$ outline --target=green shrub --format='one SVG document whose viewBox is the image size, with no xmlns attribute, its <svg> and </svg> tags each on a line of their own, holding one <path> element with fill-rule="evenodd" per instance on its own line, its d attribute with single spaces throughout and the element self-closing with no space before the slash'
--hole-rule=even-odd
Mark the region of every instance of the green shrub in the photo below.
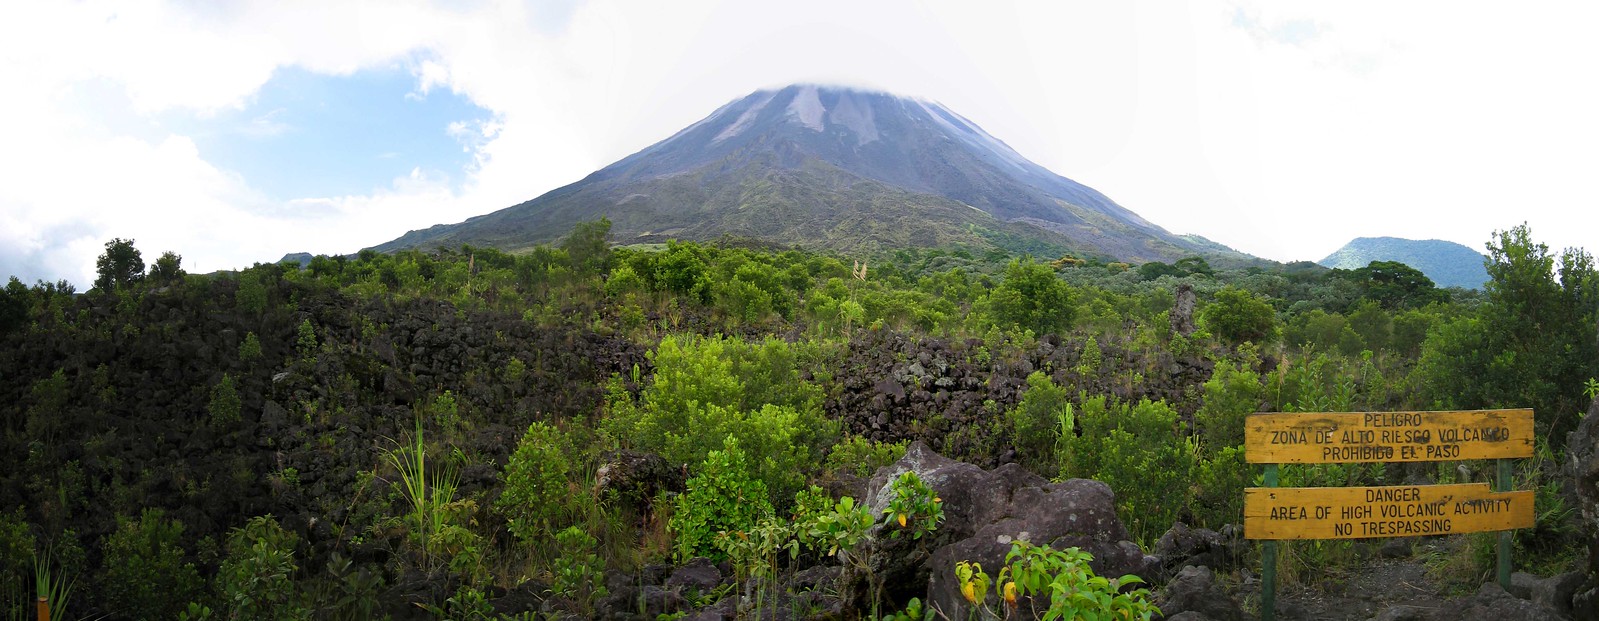
<svg viewBox="0 0 1599 621">
<path fill-rule="evenodd" d="M 1029 330 L 1038 335 L 1063 332 L 1071 326 L 1075 313 L 1072 288 L 1058 277 L 1048 264 L 1036 263 L 1030 258 L 1011 260 L 1005 269 L 1003 281 L 987 296 L 986 303 L 995 323 L 1003 327 L 1014 327 L 1019 330 Z"/>
<path fill-rule="evenodd" d="M 231 375 L 225 373 L 223 377 L 213 389 L 207 407 L 213 425 L 219 427 L 227 427 L 240 422 L 241 400 L 236 389 L 234 380 Z"/>
<path fill-rule="evenodd" d="M 296 350 L 302 359 L 310 360 L 314 358 L 317 348 L 317 340 L 315 328 L 311 323 L 309 319 L 304 319 L 299 325 L 297 329 L 296 346 Z"/>
<path fill-rule="evenodd" d="M 1027 377 L 1027 385 L 1016 407 L 1008 412 L 1013 444 L 1023 463 L 1036 471 L 1047 472 L 1055 468 L 1054 449 L 1062 430 L 1061 420 L 1063 416 L 1069 417 L 1071 405 L 1067 391 L 1053 382 L 1049 375 L 1041 371 L 1035 371 Z"/>
<path fill-rule="evenodd" d="M 276 520 L 269 515 L 252 518 L 242 527 L 233 530 L 228 537 L 227 556 L 223 561 L 217 577 L 222 609 L 227 611 L 227 618 L 243 621 L 271 621 L 304 619 L 308 611 L 301 602 L 293 580 L 296 569 L 295 552 L 299 539 L 295 534 L 283 530 Z"/>
<path fill-rule="evenodd" d="M 754 345 L 735 338 L 703 338 L 666 336 L 651 355 L 657 368 L 636 402 L 614 381 L 607 400 L 608 418 L 603 424 L 611 438 L 645 451 L 656 452 L 674 463 L 698 463 L 721 444 L 721 439 L 732 435 L 752 457 L 751 471 L 770 491 L 769 503 L 784 504 L 802 487 L 807 475 L 817 470 L 837 434 L 838 424 L 821 414 L 821 388 L 799 377 L 799 347 L 773 338 Z"/>
<path fill-rule="evenodd" d="M 1216 530 L 1227 524 L 1242 524 L 1243 489 L 1253 484 L 1258 467 L 1246 461 L 1244 449 L 1240 447 L 1224 447 L 1209 454 L 1201 459 L 1195 472 L 1196 495 L 1192 504 L 1192 510 L 1200 527 Z"/>
<path fill-rule="evenodd" d="M 894 495 L 883 511 L 883 523 L 890 533 L 890 538 L 897 538 L 907 533 L 914 539 L 919 539 L 937 530 L 944 518 L 941 498 L 913 471 L 905 471 L 890 486 L 890 490 Z"/>
<path fill-rule="evenodd" d="M 1115 493 L 1118 514 L 1141 544 L 1150 544 L 1173 523 L 1189 500 L 1191 480 L 1197 449 L 1191 438 L 1178 432 L 1178 413 L 1164 402 L 1144 400 L 1134 404 L 1109 404 L 1103 396 L 1086 399 L 1076 413 L 1083 433 L 1061 443 L 1061 478 L 1080 477 L 1105 482 Z"/>
<path fill-rule="evenodd" d="M 585 616 L 592 613 L 594 603 L 607 595 L 608 591 L 604 584 L 604 564 L 596 552 L 598 541 L 576 525 L 562 531 L 556 535 L 556 549 L 558 554 L 554 564 L 552 593 L 576 602 L 580 610 Z"/>
<path fill-rule="evenodd" d="M 554 529 L 564 525 L 569 517 L 570 490 L 569 485 L 570 464 L 567 457 L 568 440 L 560 430 L 541 422 L 531 424 L 507 463 L 504 476 L 505 486 L 494 507 L 507 518 L 509 530 L 521 541 L 532 544 L 547 540 Z"/>
<path fill-rule="evenodd" d="M 203 584 L 194 565 L 185 561 L 185 553 L 179 546 L 184 528 L 178 521 L 166 519 L 163 509 L 144 509 L 138 520 L 119 516 L 117 530 L 107 537 L 104 547 L 105 559 L 104 582 L 100 591 L 108 607 L 129 618 L 144 619 L 176 618 L 186 602 L 194 601 L 200 593 Z"/>
<path fill-rule="evenodd" d="M 765 483 L 752 475 L 747 456 L 734 437 L 726 435 L 722 450 L 710 452 L 687 483 L 687 491 L 677 497 L 674 512 L 667 526 L 676 537 L 675 548 L 679 561 L 706 555 L 720 561 L 725 555 L 713 545 L 715 533 L 722 531 L 747 531 L 756 525 L 760 519 L 774 514 Z"/>
<path fill-rule="evenodd" d="M 238 309 L 247 313 L 258 315 L 264 312 L 267 306 L 267 288 L 262 279 L 261 274 L 254 270 L 250 270 L 238 274 L 238 287 L 235 294 L 235 304 Z"/>
<path fill-rule="evenodd" d="M 26 409 L 25 430 L 28 437 L 50 443 L 66 424 L 68 403 L 71 396 L 71 384 L 66 377 L 63 369 L 58 369 L 49 377 L 36 381 L 29 391 L 33 404 Z"/>
<path fill-rule="evenodd" d="M 1278 333 L 1275 311 L 1266 299 L 1250 291 L 1231 286 L 1227 286 L 1216 293 L 1214 301 L 1201 311 L 1201 321 L 1210 332 L 1229 343 L 1235 345 L 1245 342 L 1252 342 L 1258 345 L 1273 341 Z"/>
<path fill-rule="evenodd" d="M 31 594 L 32 572 L 32 561 L 35 550 L 35 541 L 19 506 L 16 511 L 9 513 L 0 513 L 0 606 L 9 611 L 13 606 L 21 606 L 31 601 L 27 596 Z"/>
<path fill-rule="evenodd" d="M 238 356 L 241 362 L 249 362 L 258 359 L 262 356 L 262 350 L 260 342 L 257 336 L 254 332 L 247 332 L 246 336 L 239 346 Z"/>
<path fill-rule="evenodd" d="M 429 414 L 440 430 L 447 436 L 453 435 L 460 428 L 461 420 L 458 403 L 451 391 L 447 390 L 436 396 L 428 408 Z"/>
<path fill-rule="evenodd" d="M 526 364 L 519 358 L 513 357 L 506 365 L 504 372 L 505 380 L 508 384 L 517 385 L 523 381 L 526 370 Z"/>
<path fill-rule="evenodd" d="M 1205 400 L 1195 415 L 1207 454 L 1214 455 L 1218 450 L 1242 445 L 1244 438 L 1244 426 L 1247 415 L 1259 411 L 1263 395 L 1263 388 L 1258 374 L 1247 367 L 1228 360 L 1222 360 L 1217 363 L 1209 380 L 1203 386 Z"/>
<path fill-rule="evenodd" d="M 615 298 L 622 298 L 632 294 L 645 292 L 648 288 L 648 284 L 631 265 L 623 264 L 612 270 L 604 285 L 603 289 L 606 295 Z"/>
<path fill-rule="evenodd" d="M 865 479 L 882 467 L 889 465 L 903 457 L 908 446 L 908 441 L 903 440 L 896 443 L 888 443 L 873 441 L 861 436 L 853 436 L 833 446 L 825 461 L 824 470 L 837 473 L 848 473 Z"/>
<path fill-rule="evenodd" d="M 1114 580 L 1095 575 L 1090 566 L 1093 556 L 1074 547 L 1057 551 L 1047 546 L 1037 546 L 1018 540 L 1006 556 L 1006 566 L 992 582 L 997 588 L 996 594 L 1008 612 L 1023 598 L 1030 596 L 1048 601 L 1047 607 L 1042 613 L 1043 619 L 1111 619 L 1148 620 L 1161 612 L 1150 602 L 1148 589 L 1128 587 L 1144 582 L 1135 575 L 1126 575 Z M 968 571 L 962 585 L 963 594 L 967 592 L 969 584 L 980 583 L 986 587 L 991 581 L 979 566 L 976 571 Z M 968 600 L 981 607 L 986 607 L 986 596 L 978 596 L 974 585 Z M 1041 612 L 1035 609 L 1022 613 L 1036 615 Z"/>
</svg>

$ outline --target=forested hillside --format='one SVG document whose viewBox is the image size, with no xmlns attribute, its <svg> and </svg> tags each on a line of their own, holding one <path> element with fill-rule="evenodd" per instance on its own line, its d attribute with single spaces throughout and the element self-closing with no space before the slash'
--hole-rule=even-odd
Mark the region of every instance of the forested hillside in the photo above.
<svg viewBox="0 0 1599 621">
<path fill-rule="evenodd" d="M 1599 390 L 1599 277 L 1585 251 L 1550 252 L 1522 225 L 1489 239 L 1489 281 L 1482 291 L 1442 290 L 1400 263 L 1331 271 L 1307 263 L 1236 271 L 1211 268 L 1202 258 L 1140 265 L 915 249 L 854 258 L 729 241 L 612 247 L 607 220 L 581 224 L 560 243 L 513 255 L 487 248 L 332 257 L 209 275 L 186 275 L 175 253 L 146 266 L 133 241 L 109 241 L 94 288 L 11 280 L 0 297 L 0 599 L 10 619 L 31 610 L 35 588 L 68 589 L 66 618 L 188 619 L 543 618 L 671 618 L 710 610 L 757 618 L 917 615 L 929 573 L 962 572 L 939 554 L 963 508 L 912 475 L 881 482 L 878 469 L 923 450 L 1057 490 L 1081 478 L 1108 484 L 1125 538 L 1149 552 L 1175 523 L 1222 532 L 1241 522 L 1242 492 L 1261 472 L 1242 458 L 1243 420 L 1248 413 L 1535 407 L 1539 457 L 1517 463 L 1517 487 L 1537 490 L 1538 527 L 1515 533 L 1519 567 L 1545 573 L 1577 569 L 1587 541 L 1564 475 L 1566 440 Z M 1283 467 L 1284 486 L 1455 482 L 1487 470 L 1486 463 Z M 1323 585 L 1371 551 L 1343 540 L 1287 545 L 1282 580 Z M 1469 536 L 1428 563 L 1440 578 L 1473 589 L 1492 561 L 1489 536 Z M 1009 593 L 989 565 L 980 596 L 968 570 L 958 591 L 973 604 L 1004 611 Z M 1259 549 L 1239 543 L 1229 571 L 1259 567 Z M 1147 605 L 1139 591 L 1114 598 L 1133 611 Z M 884 549 L 907 561 L 905 567 L 876 564 Z M 1055 567 L 1081 565 L 1071 558 L 1038 556 Z M 1171 576 L 1157 570 L 1143 577 L 1154 588 Z"/>
</svg>

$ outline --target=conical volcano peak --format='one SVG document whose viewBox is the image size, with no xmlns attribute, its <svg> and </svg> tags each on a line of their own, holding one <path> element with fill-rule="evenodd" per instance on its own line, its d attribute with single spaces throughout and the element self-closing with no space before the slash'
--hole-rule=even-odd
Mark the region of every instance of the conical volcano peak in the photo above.
<svg viewBox="0 0 1599 621">
<path fill-rule="evenodd" d="M 724 105 L 700 121 L 573 184 L 517 206 L 457 224 L 413 232 L 378 249 L 469 243 L 515 248 L 556 240 L 578 222 L 608 216 L 620 240 L 705 239 L 731 235 L 841 250 L 957 244 L 994 247 L 996 239 L 1037 253 L 1072 252 L 1119 260 L 1170 260 L 1212 249 L 1171 234 L 1122 207 L 1103 194 L 1035 164 L 968 119 L 938 102 L 865 88 L 804 83 L 756 91 Z"/>
</svg>

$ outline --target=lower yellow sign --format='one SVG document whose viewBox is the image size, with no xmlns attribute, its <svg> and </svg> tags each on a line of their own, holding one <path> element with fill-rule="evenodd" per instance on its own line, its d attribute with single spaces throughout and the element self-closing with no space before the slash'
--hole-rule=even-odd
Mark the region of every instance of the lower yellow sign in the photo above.
<svg viewBox="0 0 1599 621">
<path fill-rule="evenodd" d="M 1534 496 L 1532 491 L 1493 492 L 1486 483 L 1442 485 L 1315 488 L 1249 488 L 1245 490 L 1244 516 L 1245 536 L 1250 539 L 1338 539 L 1440 535 L 1528 528 L 1534 526 Z"/>
</svg>

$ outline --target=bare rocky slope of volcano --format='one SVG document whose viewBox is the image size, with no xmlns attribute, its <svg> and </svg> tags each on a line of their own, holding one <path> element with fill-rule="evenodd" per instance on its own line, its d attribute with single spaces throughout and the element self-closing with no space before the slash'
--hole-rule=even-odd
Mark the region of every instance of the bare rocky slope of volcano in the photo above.
<svg viewBox="0 0 1599 621">
<path fill-rule="evenodd" d="M 613 240 L 626 244 L 680 239 L 705 240 L 732 236 L 841 252 L 864 252 L 907 247 L 963 247 L 1052 255 L 1068 253 L 1135 262 L 1203 255 L 1224 260 L 1249 258 L 1198 237 L 1175 235 L 1123 207 L 1101 193 L 1034 164 L 968 120 L 938 103 L 877 92 L 796 84 L 782 89 L 758 91 L 728 104 L 672 136 L 573 183 L 526 202 L 459 223 L 418 230 L 375 248 L 380 251 L 474 244 L 513 250 L 558 239 L 579 222 L 607 216 L 613 223 Z"/>
</svg>

